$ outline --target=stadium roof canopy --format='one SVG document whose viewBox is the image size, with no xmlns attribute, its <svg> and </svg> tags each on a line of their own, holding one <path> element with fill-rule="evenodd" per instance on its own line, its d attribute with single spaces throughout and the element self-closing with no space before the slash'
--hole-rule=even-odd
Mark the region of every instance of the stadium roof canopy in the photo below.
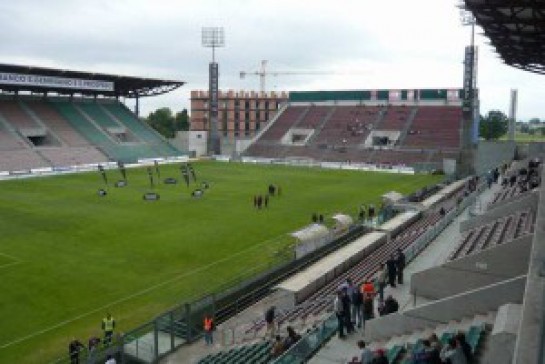
<svg viewBox="0 0 545 364">
<path fill-rule="evenodd" d="M 541 0 L 522 0 L 518 1 L 508 0 L 464 0 L 466 9 L 472 12 L 477 22 L 482 28 L 494 47 L 506 64 L 525 70 L 545 74 L 545 2 Z"/>
<path fill-rule="evenodd" d="M 0 90 L 14 92 L 25 91 L 37 93 L 55 92 L 61 94 L 72 94 L 97 95 L 133 98 L 160 95 L 175 90 L 186 83 L 182 81 L 165 80 L 96 73 L 18 65 L 0 64 Z"/>
</svg>

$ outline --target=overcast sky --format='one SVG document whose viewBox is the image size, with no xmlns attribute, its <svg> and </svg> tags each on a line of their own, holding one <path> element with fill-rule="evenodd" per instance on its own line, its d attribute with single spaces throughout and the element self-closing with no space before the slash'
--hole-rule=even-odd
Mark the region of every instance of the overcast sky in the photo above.
<svg viewBox="0 0 545 364">
<path fill-rule="evenodd" d="M 189 107 L 189 90 L 208 88 L 208 64 L 212 51 L 201 46 L 201 26 L 222 26 L 225 30 L 226 46 L 217 52 L 220 69 L 220 89 L 255 90 L 259 88 L 259 77 L 239 78 L 239 71 L 257 71 L 262 59 L 268 60 L 270 71 L 330 72 L 326 75 L 270 76 L 267 80 L 268 91 L 398 88 L 457 88 L 462 86 L 462 64 L 464 47 L 470 40 L 470 28 L 461 26 L 455 0 L 230 0 L 175 1 L 171 0 L 0 0 L 0 62 L 53 67 L 147 77 L 164 78 L 187 81 L 186 85 L 176 92 L 143 100 L 142 109 L 144 114 L 158 107 L 167 106 L 177 111 Z M 481 113 L 495 108 L 508 112 L 510 88 L 519 89 L 518 119 L 545 118 L 542 104 L 545 99 L 544 76 L 518 70 L 504 65 L 483 36 L 477 35 L 479 49 L 478 82 L 481 91 Z"/>
</svg>

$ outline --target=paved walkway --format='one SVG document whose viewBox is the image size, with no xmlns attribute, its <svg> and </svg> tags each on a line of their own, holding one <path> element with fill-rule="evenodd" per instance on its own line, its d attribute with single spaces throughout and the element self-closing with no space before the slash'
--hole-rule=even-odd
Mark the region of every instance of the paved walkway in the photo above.
<svg viewBox="0 0 545 364">
<path fill-rule="evenodd" d="M 392 288 L 388 286 L 385 291 L 385 296 L 390 294 L 398 300 L 401 311 L 414 307 L 415 303 L 415 298 L 409 292 L 411 278 L 412 274 L 419 272 L 438 265 L 444 263 L 452 250 L 460 240 L 461 236 L 460 231 L 460 223 L 470 218 L 469 211 L 473 206 L 467 208 L 457 217 L 429 244 L 427 248 L 416 257 L 407 267 L 404 272 L 405 283 Z M 358 356 L 357 340 L 358 341 L 363 339 L 363 331 L 356 331 L 355 333 L 342 340 L 335 336 L 308 362 L 312 364 L 319 364 L 346 363 L 351 360 L 354 356 Z M 494 185 L 491 189 L 483 191 L 478 198 L 476 205 L 484 208 L 495 192 L 500 189 L 500 185 Z M 429 301 L 417 296 L 416 306 Z"/>
</svg>

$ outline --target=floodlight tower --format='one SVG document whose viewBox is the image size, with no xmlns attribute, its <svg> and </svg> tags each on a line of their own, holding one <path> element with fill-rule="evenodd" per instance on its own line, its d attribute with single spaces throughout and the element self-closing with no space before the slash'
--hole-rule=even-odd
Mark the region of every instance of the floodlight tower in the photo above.
<svg viewBox="0 0 545 364">
<path fill-rule="evenodd" d="M 478 139 L 479 111 L 479 105 L 477 87 L 477 50 L 475 46 L 475 30 L 476 20 L 472 13 L 461 7 L 460 14 L 460 19 L 463 26 L 471 26 L 471 34 L 470 45 L 465 47 L 463 85 L 462 114 L 461 151 L 458 174 L 461 176 L 471 175 L 475 173 L 475 152 Z"/>
<path fill-rule="evenodd" d="M 215 54 L 216 48 L 224 47 L 225 45 L 224 31 L 223 27 L 202 27 L 202 46 L 208 48 L 212 48 L 212 61 L 209 65 L 209 127 L 207 149 L 208 155 L 217 154 L 215 155 L 221 154 L 221 146 L 218 131 L 218 98 L 219 92 L 218 88 L 219 72 L 219 67 L 215 59 Z"/>
</svg>

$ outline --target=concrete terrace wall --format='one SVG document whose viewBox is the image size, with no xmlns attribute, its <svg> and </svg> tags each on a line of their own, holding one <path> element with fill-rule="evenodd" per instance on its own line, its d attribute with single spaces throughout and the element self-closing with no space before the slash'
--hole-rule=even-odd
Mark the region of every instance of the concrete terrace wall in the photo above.
<svg viewBox="0 0 545 364">
<path fill-rule="evenodd" d="M 511 278 L 526 274 L 528 267 L 528 262 L 531 249 L 533 236 L 526 236 L 507 243 L 432 268 L 412 274 L 410 292 L 419 296 L 435 300 L 462 293 L 469 290 L 473 290 Z"/>
<path fill-rule="evenodd" d="M 485 173 L 491 169 L 497 167 L 506 162 L 513 160 L 516 148 L 516 143 L 511 141 L 480 141 L 478 145 L 476 156 L 475 165 L 476 173 L 479 174 Z"/>
</svg>

